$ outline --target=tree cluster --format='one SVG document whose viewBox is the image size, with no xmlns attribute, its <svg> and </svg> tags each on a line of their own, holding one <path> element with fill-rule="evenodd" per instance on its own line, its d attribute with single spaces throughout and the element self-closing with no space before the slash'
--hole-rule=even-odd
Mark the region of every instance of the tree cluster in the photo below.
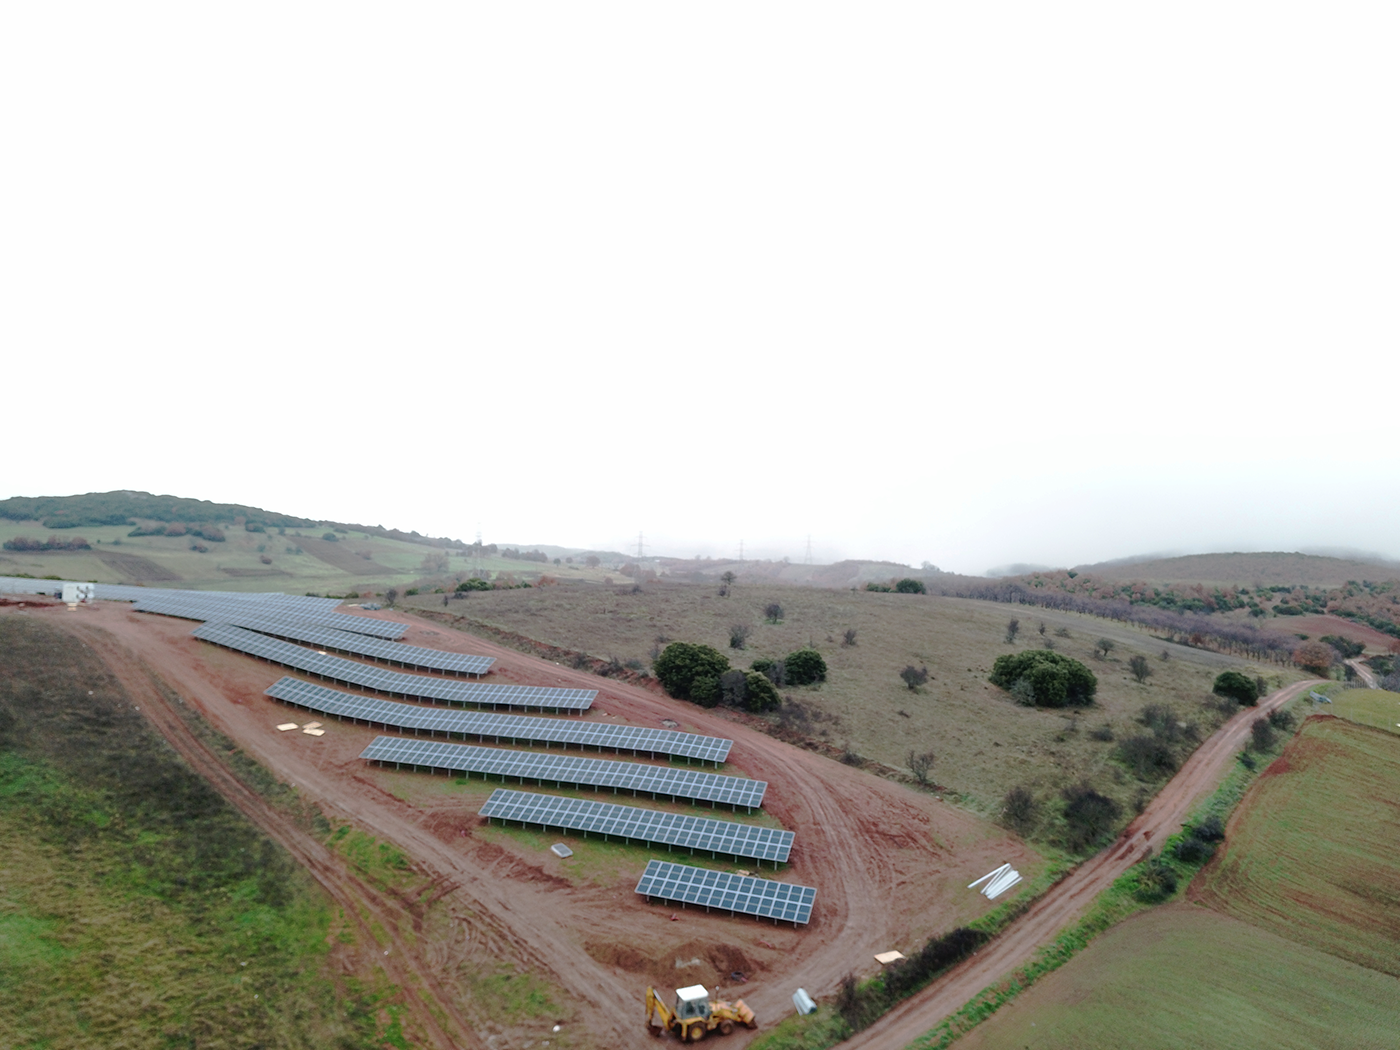
<svg viewBox="0 0 1400 1050">
<path fill-rule="evenodd" d="M 1178 768 L 1182 757 L 1194 748 L 1199 738 L 1199 731 L 1194 723 L 1182 723 L 1172 708 L 1159 704 L 1148 704 L 1138 719 L 1150 731 L 1121 740 L 1117 749 L 1117 756 L 1139 779 L 1150 780 L 1168 776 Z"/>
<path fill-rule="evenodd" d="M 1082 706 L 1092 703 L 1097 689 L 1097 678 L 1089 668 L 1081 662 L 1052 651 L 1041 649 L 1000 656 L 994 661 L 990 682 L 1012 693 L 1024 704 L 1044 707 Z"/>
<path fill-rule="evenodd" d="M 1087 783 L 1081 783 L 1064 789 L 1062 796 L 1065 802 L 1064 815 L 1066 830 L 1066 845 L 1073 853 L 1086 853 L 1113 829 L 1121 815 L 1121 808 L 1116 801 L 1098 792 Z"/>
<path fill-rule="evenodd" d="M 721 703 L 755 712 L 773 710 L 780 706 L 781 700 L 772 681 L 761 672 L 731 669 L 727 657 L 709 646 L 683 642 L 672 642 L 658 655 L 652 668 L 663 687 L 673 697 L 693 702 L 705 707 L 714 707 Z"/>
<path fill-rule="evenodd" d="M 45 541 L 40 541 L 21 536 L 4 542 L 2 549 L 19 552 L 66 551 L 86 550 L 91 549 L 90 545 L 84 538 L 76 536 L 66 540 L 55 536 L 49 536 Z"/>
</svg>

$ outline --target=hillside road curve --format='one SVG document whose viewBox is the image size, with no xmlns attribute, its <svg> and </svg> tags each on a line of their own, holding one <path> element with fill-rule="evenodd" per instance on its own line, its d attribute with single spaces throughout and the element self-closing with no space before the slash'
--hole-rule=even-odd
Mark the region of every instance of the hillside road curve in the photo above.
<svg viewBox="0 0 1400 1050">
<path fill-rule="evenodd" d="M 901 1050 L 987 988 L 1033 960 L 1037 951 L 1084 912 L 1097 895 L 1179 829 L 1196 806 L 1215 789 L 1250 736 L 1250 723 L 1322 682 L 1310 680 L 1290 685 L 1270 695 L 1255 707 L 1242 709 L 1198 748 L 1175 776 L 1109 848 L 1084 862 L 1048 891 L 1029 911 L 989 944 L 920 993 L 901 1004 L 870 1027 L 839 1045 L 842 1050 Z"/>
<path fill-rule="evenodd" d="M 1379 683 L 1375 675 L 1369 667 L 1359 659 L 1350 659 L 1345 662 L 1356 671 L 1367 689 L 1375 689 L 1379 688 Z"/>
</svg>

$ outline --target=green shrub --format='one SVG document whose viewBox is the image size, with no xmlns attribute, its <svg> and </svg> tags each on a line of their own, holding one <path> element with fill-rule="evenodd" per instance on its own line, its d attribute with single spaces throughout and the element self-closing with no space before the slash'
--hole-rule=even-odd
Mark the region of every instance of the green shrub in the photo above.
<svg viewBox="0 0 1400 1050">
<path fill-rule="evenodd" d="M 827 673 L 827 665 L 819 652 L 810 648 L 803 648 L 788 655 L 784 661 L 787 681 L 795 685 L 807 685 L 824 680 Z"/>
<path fill-rule="evenodd" d="M 872 582 L 867 582 L 863 588 L 868 592 L 881 592 L 888 593 L 892 591 L 891 586 L 884 584 L 880 584 Z"/>
<path fill-rule="evenodd" d="M 1150 859 L 1140 866 L 1137 876 L 1137 885 L 1134 892 L 1137 899 L 1145 903 L 1151 903 L 1163 900 L 1173 894 L 1177 887 L 1177 875 L 1171 865 L 1159 856 Z"/>
<path fill-rule="evenodd" d="M 990 682 L 1009 691 L 1020 681 L 1025 680 L 1032 690 L 1034 705 L 1044 707 L 1057 707 L 1091 704 L 1097 688 L 1097 679 L 1091 670 L 1081 662 L 1043 648 L 999 657 L 994 662 Z"/>
<path fill-rule="evenodd" d="M 765 676 L 775 686 L 783 686 L 787 684 L 787 675 L 785 662 L 762 658 L 754 660 L 750 666 L 753 670 Z"/>
<path fill-rule="evenodd" d="M 720 701 L 719 677 L 729 670 L 728 658 L 709 646 L 683 642 L 673 642 L 664 649 L 654 662 L 653 669 L 664 690 L 677 699 L 692 700 L 705 706 L 713 706 Z"/>
<path fill-rule="evenodd" d="M 781 699 L 774 685 L 764 674 L 754 671 L 745 672 L 747 691 L 745 705 L 748 710 L 755 712 L 775 710 L 781 706 Z"/>
<path fill-rule="evenodd" d="M 911 578 L 901 578 L 894 586 L 894 590 L 899 593 L 914 594 L 926 594 L 927 590 L 926 586 L 922 581 Z"/>
<path fill-rule="evenodd" d="M 1071 851 L 1078 853 L 1086 852 L 1113 829 L 1121 814 L 1121 808 L 1116 801 L 1098 792 L 1086 782 L 1063 789 L 1062 795 L 1065 801 L 1064 817 L 1066 825 L 1066 844 Z"/>
<path fill-rule="evenodd" d="M 491 585 L 488 581 L 475 577 L 457 583 L 455 590 L 457 592 L 484 591 L 491 590 Z"/>
<path fill-rule="evenodd" d="M 1240 672 L 1234 671 L 1226 671 L 1218 675 L 1214 683 L 1212 691 L 1215 695 L 1231 698 L 1241 705 L 1252 706 L 1258 702 L 1259 692 L 1256 682 Z"/>
</svg>

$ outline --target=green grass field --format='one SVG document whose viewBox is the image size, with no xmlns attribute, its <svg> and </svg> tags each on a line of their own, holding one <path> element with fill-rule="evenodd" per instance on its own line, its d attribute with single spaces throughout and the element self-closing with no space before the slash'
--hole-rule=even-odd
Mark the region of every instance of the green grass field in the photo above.
<svg viewBox="0 0 1400 1050">
<path fill-rule="evenodd" d="M 1400 736 L 1400 694 L 1382 690 L 1358 689 L 1343 689 L 1339 685 L 1319 690 L 1333 700 L 1331 705 L 1317 705 L 1312 709 L 1318 713 L 1327 713 L 1360 724 L 1381 729 Z"/>
<path fill-rule="evenodd" d="M 735 666 L 747 666 L 755 657 L 778 657 L 810 643 L 821 651 L 830 669 L 827 682 L 817 687 L 788 687 L 780 691 L 813 708 L 817 717 L 804 729 L 809 735 L 897 768 L 905 767 L 910 750 L 935 752 L 934 779 L 976 811 L 994 815 L 1009 787 L 1021 781 L 1047 801 L 1064 785 L 1086 778 L 1123 805 L 1125 822 L 1139 793 L 1154 793 L 1158 782 L 1141 783 L 1113 760 L 1116 742 L 1097 739 L 1090 732 L 1107 726 L 1116 738 L 1144 731 L 1135 719 L 1147 704 L 1167 704 L 1206 735 L 1219 723 L 1219 713 L 1205 706 L 1215 674 L 1231 666 L 1281 682 L 1297 676 L 1277 666 L 1257 666 L 1207 651 L 1169 645 L 1133 628 L 1090 617 L 951 598 L 740 583 L 727 598 L 705 584 L 649 583 L 641 589 L 569 586 L 475 593 L 446 610 L 472 624 L 514 632 L 561 648 L 648 664 L 660 638 L 701 642 L 723 651 Z M 1098 703 L 1083 711 L 1022 708 L 986 680 L 993 660 L 1001 654 L 1041 646 L 1047 638 L 1059 652 L 1085 661 L 1099 677 Z M 932 679 L 918 692 L 909 691 L 898 675 L 909 664 L 928 667 Z M 1143 685 L 1130 678 L 1127 662 L 1135 653 L 1149 657 L 1152 674 Z M 743 652 L 727 646 L 731 624 L 751 625 L 753 632 Z M 781 623 L 767 623 L 762 608 L 775 600 L 786 610 Z M 1016 646 L 1004 642 L 1007 620 L 1017 616 L 1022 629 Z M 406 607 L 438 608 L 441 599 L 424 595 L 401 602 Z M 1097 659 L 1092 648 L 1101 636 L 1115 641 L 1108 659 Z M 855 646 L 841 644 L 847 627 L 857 630 Z"/>
<path fill-rule="evenodd" d="M 1089 947 L 957 1042 L 958 1050 L 1124 1050 L 1321 1050 L 1372 1050 L 1395 1045 L 1397 990 L 1392 978 L 1194 905 L 1169 905 L 1137 915 L 1095 940 Z"/>
<path fill-rule="evenodd" d="M 0 617 L 0 1044 L 8 1050 L 106 1046 L 269 1048 L 373 1046 L 392 1019 L 388 985 L 370 989 L 341 974 L 330 945 L 354 940 L 323 892 L 295 862 L 224 801 L 152 730 L 119 687 L 79 642 L 25 618 Z"/>
<path fill-rule="evenodd" d="M 1317 716 L 1308 720 L 1284 753 L 1265 771 L 1228 824 L 1226 849 L 1199 875 L 1191 896 L 1214 909 L 1301 943 L 1395 976 L 1400 976 L 1400 812 L 1395 800 L 1400 778 L 1400 741 L 1390 734 L 1333 717 Z"/>
</svg>

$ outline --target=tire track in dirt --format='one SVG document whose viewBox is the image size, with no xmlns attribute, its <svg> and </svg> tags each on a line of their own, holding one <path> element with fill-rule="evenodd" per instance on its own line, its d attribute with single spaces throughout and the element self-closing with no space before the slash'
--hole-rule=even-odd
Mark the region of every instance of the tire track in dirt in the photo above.
<svg viewBox="0 0 1400 1050">
<path fill-rule="evenodd" d="M 413 953 L 399 931 L 404 914 L 388 905 L 372 887 L 344 871 L 328 849 L 252 791 L 191 731 L 156 684 L 157 676 L 138 656 L 100 628 L 57 621 L 82 639 L 113 673 L 149 720 L 186 761 L 235 807 L 307 869 L 356 926 L 362 948 L 360 963 L 367 974 L 373 965 L 382 968 L 403 992 L 405 1001 L 424 1030 L 442 1050 L 452 1050 L 463 1045 L 484 1047 L 429 972 L 414 965 Z M 377 942 L 361 910 L 368 911 L 393 944 L 387 953 L 375 957 L 370 950 Z M 421 994 L 424 987 L 433 994 L 433 1006 L 452 1021 L 457 1030 L 457 1038 L 445 1030 Z"/>
<path fill-rule="evenodd" d="M 901 1004 L 864 1031 L 839 1045 L 844 1050 L 901 1050 L 987 988 L 1034 959 L 1037 950 L 1080 916 L 1098 895 L 1181 827 L 1194 807 L 1214 789 L 1249 736 L 1252 720 L 1276 709 L 1319 683 L 1317 679 L 1286 686 L 1255 707 L 1242 709 L 1194 752 L 1176 775 L 1109 848 L 1083 863 L 1046 893 L 1028 912 L 989 944 L 919 994 Z"/>
<path fill-rule="evenodd" d="M 745 971 L 752 982 L 725 992 L 741 994 L 767 1027 L 789 1013 L 791 992 L 800 985 L 818 996 L 833 993 L 846 973 L 873 970 L 873 953 L 895 947 L 906 949 L 994 907 L 961 886 L 989 867 L 1009 860 L 1024 870 L 1041 862 L 1026 844 L 951 804 L 806 751 L 713 713 L 621 682 L 566 668 L 412 616 L 369 615 L 409 623 L 408 643 L 496 657 L 493 679 L 524 684 L 574 686 L 599 690 L 591 721 L 650 726 L 672 719 L 685 731 L 732 738 L 731 768 L 770 782 L 764 810 L 798 835 L 792 861 L 780 879 L 818 887 L 813 923 L 801 930 L 702 910 L 648 906 L 632 893 L 640 863 L 615 875 L 562 878 L 559 866 L 515 840 L 486 833 L 479 816 L 458 797 L 429 788 L 426 774 L 396 775 L 368 769 L 357 754 L 377 731 L 342 722 L 316 742 L 274 730 L 287 711 L 262 693 L 284 671 L 190 638 L 191 624 L 135 613 L 125 606 L 100 603 L 75 615 L 109 631 L 224 734 L 335 822 L 348 822 L 404 851 L 421 871 L 451 889 L 437 905 L 455 918 L 450 928 L 441 920 L 415 943 L 417 970 L 459 996 L 468 994 L 460 978 L 466 968 L 501 960 L 546 978 L 571 999 L 559 1020 L 584 1028 L 597 1047 L 638 1045 L 646 983 L 694 983 L 698 971 L 680 968 L 692 955 L 735 961 L 714 967 L 700 983 L 723 982 L 734 967 Z M 744 1030 L 724 1041 L 734 1050 L 742 1048 L 755 1034 Z M 549 1025 L 533 1021 L 515 1026 L 523 1037 Z"/>
</svg>

